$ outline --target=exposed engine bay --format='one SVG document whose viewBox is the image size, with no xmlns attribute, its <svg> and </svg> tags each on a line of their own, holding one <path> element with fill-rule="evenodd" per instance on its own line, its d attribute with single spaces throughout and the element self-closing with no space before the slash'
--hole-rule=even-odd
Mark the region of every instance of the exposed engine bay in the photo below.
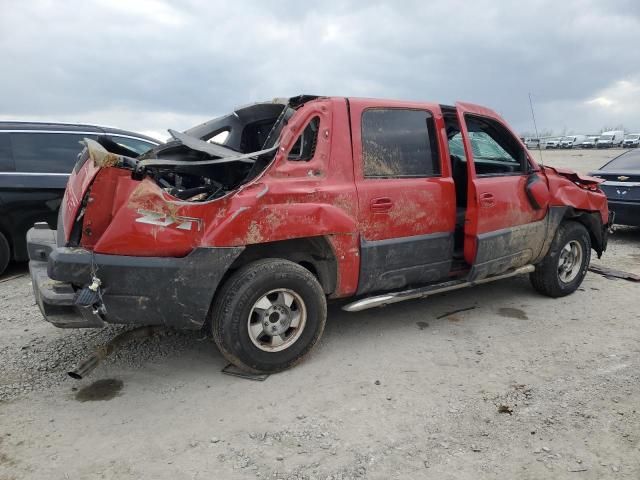
<svg viewBox="0 0 640 480">
<path fill-rule="evenodd" d="M 118 161 L 110 160 L 109 164 L 132 169 L 133 178 L 140 179 L 150 177 L 169 194 L 181 200 L 197 202 L 209 201 L 223 196 L 259 175 L 274 158 L 282 129 L 297 109 L 306 102 L 318 97 L 305 95 L 286 99 L 275 99 L 271 102 L 258 103 L 240 108 L 229 114 L 209 121 L 189 129 L 183 133 L 169 130 L 172 139 L 139 156 L 104 138 L 98 138 L 97 143 L 106 150 L 101 157 L 118 155 Z M 91 140 L 86 140 L 87 145 L 94 162 L 100 154 L 91 151 Z"/>
</svg>

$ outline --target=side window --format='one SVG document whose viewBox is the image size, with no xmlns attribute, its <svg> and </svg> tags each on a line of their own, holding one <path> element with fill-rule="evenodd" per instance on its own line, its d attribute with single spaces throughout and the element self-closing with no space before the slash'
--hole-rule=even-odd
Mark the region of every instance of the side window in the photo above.
<svg viewBox="0 0 640 480">
<path fill-rule="evenodd" d="M 115 136 L 108 136 L 112 141 L 139 154 L 143 154 L 155 146 L 155 145 L 149 142 L 140 139 L 134 138 Z"/>
<path fill-rule="evenodd" d="M 435 124 L 432 116 L 429 112 L 421 110 L 399 109 L 376 109 L 365 110 L 362 116 L 362 147 L 365 178 L 383 178 L 422 177 L 436 176 L 440 174 L 440 164 L 436 141 Z"/>
<path fill-rule="evenodd" d="M 0 133 L 0 172 L 6 172 L 15 171 L 14 166 L 12 154 L 11 149 L 11 145 L 10 138 L 8 133 Z"/>
<path fill-rule="evenodd" d="M 70 173 L 74 166 L 78 155 L 84 147 L 79 143 L 84 137 L 96 138 L 95 135 L 64 133 L 43 133 L 30 132 L 26 133 L 11 133 L 12 148 L 16 171 L 23 172 L 56 173 Z"/>
<path fill-rule="evenodd" d="M 318 137 L 318 132 L 320 124 L 320 117 L 315 116 L 308 124 L 296 140 L 288 155 L 288 161 L 308 161 L 312 159 L 315 153 Z"/>
<path fill-rule="evenodd" d="M 480 175 L 492 175 L 519 174 L 525 172 L 527 159 L 524 150 L 516 139 L 506 128 L 495 120 L 471 116 L 466 116 L 465 118 L 472 148 L 476 173 Z"/>
</svg>

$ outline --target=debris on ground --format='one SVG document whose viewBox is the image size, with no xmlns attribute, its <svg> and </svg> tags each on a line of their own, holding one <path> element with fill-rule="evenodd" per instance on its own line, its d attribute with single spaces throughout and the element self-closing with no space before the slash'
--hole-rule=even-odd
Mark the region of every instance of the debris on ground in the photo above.
<svg viewBox="0 0 640 480">
<path fill-rule="evenodd" d="M 613 279 L 615 278 L 622 279 L 634 282 L 640 282 L 640 276 L 633 273 L 623 271 L 598 265 L 591 264 L 588 269 L 590 271 L 601 275 L 609 279 Z"/>
<path fill-rule="evenodd" d="M 448 317 L 457 313 L 459 313 L 472 310 L 476 308 L 476 306 L 472 306 L 470 307 L 466 307 L 446 312 L 436 317 L 436 319 L 440 319 Z"/>
</svg>

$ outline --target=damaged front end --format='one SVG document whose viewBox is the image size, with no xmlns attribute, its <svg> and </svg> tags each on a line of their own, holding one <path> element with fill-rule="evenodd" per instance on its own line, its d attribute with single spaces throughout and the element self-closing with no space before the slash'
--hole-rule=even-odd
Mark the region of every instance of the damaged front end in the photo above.
<svg viewBox="0 0 640 480">
<path fill-rule="evenodd" d="M 181 133 L 170 129 L 171 139 L 140 156 L 106 138 L 87 139 L 70 178 L 61 207 L 57 232 L 40 225 L 29 231 L 28 238 L 31 274 L 37 303 L 46 319 L 58 327 L 97 327 L 105 322 L 147 325 L 168 325 L 180 328 L 197 329 L 204 323 L 213 294 L 226 271 L 243 250 L 243 245 L 220 245 L 202 239 L 208 228 L 224 220 L 230 209 L 230 195 L 260 176 L 276 156 L 282 131 L 299 106 L 314 97 L 298 97 L 291 99 L 250 105 Z"/>
</svg>

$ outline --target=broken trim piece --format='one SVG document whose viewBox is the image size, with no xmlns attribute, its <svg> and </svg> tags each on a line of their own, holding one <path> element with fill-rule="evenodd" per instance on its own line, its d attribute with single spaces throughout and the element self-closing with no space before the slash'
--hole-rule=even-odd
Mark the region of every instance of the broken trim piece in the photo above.
<svg viewBox="0 0 640 480">
<path fill-rule="evenodd" d="M 107 149 L 95 140 L 89 138 L 85 138 L 79 143 L 83 143 L 86 146 L 89 157 L 93 162 L 94 165 L 98 167 L 106 167 L 115 166 L 120 163 L 122 156 L 108 151 Z"/>
<path fill-rule="evenodd" d="M 594 273 L 599 274 L 607 278 L 617 278 L 634 282 L 640 282 L 640 275 L 628 272 L 618 270 L 598 265 L 591 264 L 588 269 L 590 271 Z"/>
<path fill-rule="evenodd" d="M 138 171 L 149 166 L 174 166 L 178 165 L 187 166 L 194 166 L 218 164 L 240 161 L 247 163 L 254 163 L 255 161 L 254 157 L 273 152 L 279 147 L 279 143 L 270 148 L 254 152 L 230 157 L 225 157 L 208 160 L 189 161 L 173 160 L 157 160 L 151 159 L 138 162 Z"/>
<path fill-rule="evenodd" d="M 204 141 L 187 134 L 176 131 L 172 129 L 168 129 L 169 134 L 175 139 L 179 141 L 184 145 L 194 150 L 203 152 L 213 156 L 222 157 L 230 157 L 236 155 L 238 152 L 234 150 L 215 143 Z"/>
</svg>

